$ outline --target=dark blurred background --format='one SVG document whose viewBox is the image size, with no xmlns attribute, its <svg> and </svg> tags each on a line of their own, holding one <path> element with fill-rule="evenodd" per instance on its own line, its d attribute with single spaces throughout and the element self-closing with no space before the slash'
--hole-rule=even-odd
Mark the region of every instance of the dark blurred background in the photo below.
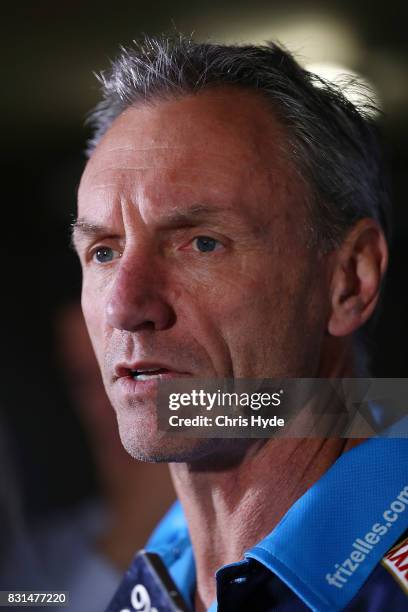
<svg viewBox="0 0 408 612">
<path fill-rule="evenodd" d="M 383 310 L 373 344 L 373 374 L 383 377 L 408 377 L 406 350 L 408 339 L 407 309 L 408 301 L 405 269 L 408 238 L 408 209 L 405 199 L 405 172 L 407 164 L 408 101 L 406 1 L 377 2 L 358 0 L 341 0 L 329 2 L 247 1 L 166 2 L 116 1 L 41 0 L 32 2 L 9 3 L 2 18 L 3 72 L 0 100 L 2 123 L 1 169 L 3 238 L 1 324 L 3 340 L 1 353 L 2 417 L 11 437 L 26 515 L 32 519 L 76 502 L 98 487 L 85 437 L 65 391 L 54 331 L 55 316 L 61 304 L 79 295 L 79 267 L 69 248 L 69 227 L 75 208 L 76 190 L 84 163 L 83 148 L 89 133 L 84 127 L 85 115 L 98 99 L 98 85 L 92 73 L 107 67 L 121 44 L 127 44 L 142 33 L 171 32 L 174 28 L 202 39 L 238 42 L 278 40 L 296 52 L 301 61 L 330 72 L 352 70 L 368 81 L 374 88 L 386 117 L 382 122 L 392 170 L 395 232 Z"/>
</svg>

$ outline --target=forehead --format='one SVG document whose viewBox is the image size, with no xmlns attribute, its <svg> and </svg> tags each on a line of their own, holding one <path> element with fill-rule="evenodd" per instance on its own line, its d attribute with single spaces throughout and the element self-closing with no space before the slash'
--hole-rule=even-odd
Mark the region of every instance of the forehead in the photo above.
<svg viewBox="0 0 408 612">
<path fill-rule="evenodd" d="M 119 199 L 128 199 L 142 206 L 147 202 L 156 207 L 174 206 L 186 199 L 197 204 L 228 198 L 236 202 L 249 197 L 252 201 L 265 199 L 272 190 L 276 194 L 293 189 L 295 173 L 286 156 L 287 138 L 284 128 L 274 116 L 265 100 L 256 94 L 243 90 L 230 88 L 209 91 L 176 99 L 140 105 L 129 108 L 118 117 L 100 141 L 86 167 L 79 189 L 79 215 L 86 214 L 88 207 L 98 205 L 101 215 L 106 207 L 110 208 Z"/>
</svg>

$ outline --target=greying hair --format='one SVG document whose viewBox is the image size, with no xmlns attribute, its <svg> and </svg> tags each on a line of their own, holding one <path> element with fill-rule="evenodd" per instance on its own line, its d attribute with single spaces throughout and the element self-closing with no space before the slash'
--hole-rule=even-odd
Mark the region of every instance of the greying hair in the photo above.
<svg viewBox="0 0 408 612">
<path fill-rule="evenodd" d="M 191 39 L 180 36 L 175 38 L 149 37 L 129 48 L 122 48 L 119 57 L 113 62 L 109 71 L 102 72 L 98 77 L 102 85 L 103 98 L 89 116 L 88 121 L 94 130 L 86 151 L 89 156 L 114 119 L 130 106 L 198 93 L 204 89 L 220 86 L 236 86 L 259 93 L 270 102 L 271 110 L 285 126 L 288 137 L 287 151 L 309 188 L 305 201 L 311 213 L 311 221 L 316 241 L 322 250 L 329 250 L 339 245 L 350 227 L 361 218 L 373 217 L 380 223 L 386 236 L 389 237 L 389 193 L 381 149 L 373 116 L 374 107 L 368 95 L 364 95 L 364 102 L 358 108 L 343 95 L 341 89 L 302 68 L 288 51 L 273 42 L 263 46 L 235 46 L 195 42 Z"/>
</svg>

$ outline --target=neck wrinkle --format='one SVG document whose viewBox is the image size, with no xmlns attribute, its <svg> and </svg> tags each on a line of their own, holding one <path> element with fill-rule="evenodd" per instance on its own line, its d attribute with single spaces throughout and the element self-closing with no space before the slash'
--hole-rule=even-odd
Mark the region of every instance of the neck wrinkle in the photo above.
<svg viewBox="0 0 408 612">
<path fill-rule="evenodd" d="M 216 468 L 211 460 L 209 469 L 202 469 L 206 462 L 201 460 L 199 469 L 192 463 L 171 463 L 170 469 L 177 494 L 184 510 L 191 537 L 197 571 L 196 610 L 208 609 L 216 597 L 215 571 L 224 565 L 241 560 L 246 550 L 254 546 L 271 532 L 290 508 L 309 488 L 314 485 L 343 453 L 360 443 L 362 439 L 322 438 L 285 438 L 251 441 L 244 450 L 241 460 L 227 467 Z M 330 341 L 325 350 L 326 359 L 322 360 L 316 376 L 330 378 L 355 377 L 351 339 L 336 339 L 336 351 Z"/>
<path fill-rule="evenodd" d="M 256 442 L 242 462 L 237 466 L 221 471 L 198 472 L 187 464 L 171 464 L 171 471 L 177 493 L 184 510 L 191 537 L 197 572 L 197 595 L 207 609 L 215 598 L 215 587 L 214 572 L 224 565 L 241 560 L 245 552 L 270 533 L 289 509 L 327 470 L 348 447 L 346 439 L 283 439 L 269 440 L 265 443 Z M 353 439 L 353 444 L 359 443 Z"/>
</svg>

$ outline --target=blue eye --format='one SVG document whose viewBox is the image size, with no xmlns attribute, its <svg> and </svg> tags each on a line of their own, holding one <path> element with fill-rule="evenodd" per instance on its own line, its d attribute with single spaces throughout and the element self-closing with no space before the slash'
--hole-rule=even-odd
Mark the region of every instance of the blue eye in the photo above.
<svg viewBox="0 0 408 612">
<path fill-rule="evenodd" d="M 194 242 L 197 250 L 201 252 L 211 252 L 215 250 L 220 245 L 219 241 L 210 237 L 204 236 L 200 236 L 196 238 L 195 237 Z"/>
<path fill-rule="evenodd" d="M 115 259 L 115 255 L 118 256 L 118 252 L 109 247 L 99 247 L 94 253 L 93 258 L 99 263 L 108 263 L 112 261 Z"/>
</svg>

